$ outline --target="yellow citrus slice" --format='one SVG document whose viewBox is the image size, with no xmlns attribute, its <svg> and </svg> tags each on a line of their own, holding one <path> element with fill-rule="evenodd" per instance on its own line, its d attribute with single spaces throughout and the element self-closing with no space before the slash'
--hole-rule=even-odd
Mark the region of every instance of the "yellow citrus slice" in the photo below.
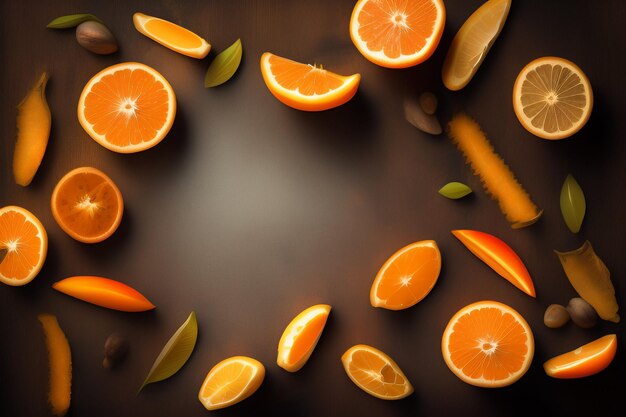
<svg viewBox="0 0 626 417">
<path fill-rule="evenodd" d="M 0 209 L 0 249 L 3 253 L 0 257 L 0 282 L 13 286 L 25 285 L 34 279 L 40 271 L 44 263 L 47 254 L 48 240 L 45 228 L 36 216 L 27 210 L 17 206 L 7 206 Z"/>
<path fill-rule="evenodd" d="M 342 362 L 345 370 L 349 378 L 360 388 L 369 394 L 375 397 L 386 400 L 398 400 L 406 397 L 413 392 L 413 387 L 399 367 L 390 357 L 381 351 L 370 346 L 361 344 L 353 346 L 342 355 Z"/>
<path fill-rule="evenodd" d="M 614 334 L 610 334 L 582 346 L 576 349 L 553 358 L 544 363 L 544 370 L 551 377 L 563 379 L 568 379 L 585 377 L 593 375 L 607 368 L 614 359 L 617 349 L 617 336 Z"/>
<path fill-rule="evenodd" d="M 201 59 L 207 56 L 212 46 L 207 41 L 188 29 L 163 19 L 140 13 L 133 14 L 133 22 L 136 29 L 141 33 L 149 38 L 174 51 L 190 57 Z"/>
<path fill-rule="evenodd" d="M 307 111 L 322 111 L 342 105 L 351 99 L 357 91 L 360 81 L 360 75 L 356 74 L 349 76 L 341 76 L 316 66 L 300 63 L 265 52 L 262 56 L 260 63 L 263 78 L 270 92 L 279 100 L 285 104 L 296 109 Z"/>
<path fill-rule="evenodd" d="M 214 410 L 224 408 L 242 401 L 250 396 L 259 388 L 263 381 L 265 374 L 265 368 L 260 362 L 252 358 L 241 356 L 236 356 L 223 360 L 212 368 L 207 375 L 200 389 L 198 397 L 200 401 L 207 410 Z"/>
<path fill-rule="evenodd" d="M 457 33 L 450 46 L 445 59 L 442 70 L 442 78 L 445 86 L 449 89 L 455 91 L 464 88 L 474 76 L 502 29 L 507 18 L 511 4 L 511 0 L 489 0 L 473 13 L 465 22 Z"/>
<path fill-rule="evenodd" d="M 534 352 L 534 341 L 532 332 L 527 322 L 518 312 L 505 304 L 494 301 L 481 301 L 466 306 L 456 313 L 449 322 L 442 337 L 442 351 L 444 360 L 452 372 L 463 381 L 472 385 L 491 388 L 507 386 L 515 382 L 524 375 L 530 366 Z"/>
<path fill-rule="evenodd" d="M 593 95 L 591 85 L 588 79 L 581 69 L 574 63 L 565 59 L 557 57 L 542 57 L 531 62 L 524 67 L 516 79 L 513 90 L 513 108 L 518 119 L 524 128 L 540 138 L 554 140 L 567 138 L 580 130 L 587 122 L 591 114 L 593 103 Z"/>
<path fill-rule="evenodd" d="M 331 309 L 331 305 L 319 304 L 306 309 L 296 316 L 285 329 L 279 342 L 277 362 L 278 366 L 290 372 L 295 372 L 302 368 L 308 360 L 316 346 L 322 333 Z"/>
<path fill-rule="evenodd" d="M 172 87 L 162 75 L 149 66 L 134 62 L 127 62 L 108 67 L 93 76 L 84 88 L 80 97 L 77 112 L 79 121 L 84 130 L 99 144 L 110 150 L 121 153 L 133 153 L 148 149 L 158 144 L 168 133 L 173 123 L 176 112 L 176 99 Z"/>
</svg>

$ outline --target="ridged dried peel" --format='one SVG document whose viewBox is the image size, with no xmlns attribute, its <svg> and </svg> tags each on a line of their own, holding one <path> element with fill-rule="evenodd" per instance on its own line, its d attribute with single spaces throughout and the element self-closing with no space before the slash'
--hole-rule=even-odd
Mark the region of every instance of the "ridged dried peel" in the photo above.
<svg viewBox="0 0 626 417">
<path fill-rule="evenodd" d="M 578 233 L 580 229 L 585 216 L 586 208 L 586 201 L 583 191 L 577 181 L 572 175 L 568 175 L 562 187 L 560 197 L 560 206 L 563 217 L 568 227 L 572 233 Z"/>
<path fill-rule="evenodd" d="M 439 189 L 438 193 L 443 196 L 450 199 L 459 199 L 468 195 L 472 193 L 472 189 L 468 186 L 462 183 L 458 182 L 450 182 L 445 185 Z"/>
<path fill-rule="evenodd" d="M 214 87 L 222 84 L 229 80 L 236 72 L 240 64 L 242 56 L 242 44 L 240 39 L 237 39 L 231 46 L 217 55 L 210 65 L 205 75 L 204 86 L 207 88 Z"/>
<path fill-rule="evenodd" d="M 526 227 L 536 222 L 542 213 L 531 200 L 528 194 L 517 181 L 514 175 L 509 168 L 494 150 L 478 123 L 465 114 L 461 113 L 453 117 L 449 124 L 449 135 L 458 148 L 465 156 L 467 161 L 471 166 L 475 175 L 479 176 L 486 191 L 491 197 L 497 200 L 502 212 L 514 228 Z"/>
<path fill-rule="evenodd" d="M 543 366 L 546 373 L 553 378 L 564 379 L 582 378 L 596 374 L 605 369 L 610 365 L 616 355 L 617 347 L 617 338 L 616 334 L 609 334 L 569 352 L 563 354 L 546 361 Z"/>
<path fill-rule="evenodd" d="M 169 378 L 181 369 L 190 357 L 194 349 L 197 339 L 198 330 L 195 312 L 192 312 L 187 319 L 170 339 L 164 347 L 155 361 L 140 389 L 141 390 L 148 384 L 160 381 Z"/>
<path fill-rule="evenodd" d="M 581 298 L 591 304 L 601 318 L 616 323 L 620 321 L 618 313 L 619 307 L 615 295 L 615 291 L 610 276 L 610 272 L 602 260 L 598 257 L 589 241 L 586 241 L 581 247 L 575 250 L 567 252 L 563 252 L 555 251 L 561 263 L 565 273 L 570 282 Z"/>
<path fill-rule="evenodd" d="M 65 415 L 69 409 L 71 397 L 72 369 L 72 363 L 70 346 L 66 337 L 59 325 L 56 317 L 51 314 L 39 314 L 38 319 L 42 325 L 45 336 L 47 349 L 49 356 L 49 367 L 50 371 L 49 380 L 50 385 L 49 400 L 51 407 L 52 414 L 57 417 L 61 417 Z"/>
<path fill-rule="evenodd" d="M 475 255 L 489 266 L 496 272 L 519 289 L 532 297 L 536 296 L 534 285 L 531 277 L 526 267 L 520 258 L 510 246 L 500 239 L 494 236 L 483 232 L 471 230 L 453 230 L 452 234 L 458 239 Z"/>
<path fill-rule="evenodd" d="M 50 76 L 44 71 L 35 85 L 18 106 L 17 125 L 17 138 L 14 152 L 13 167 L 14 178 L 17 184 L 23 186 L 29 186 L 41 163 L 47 146 L 51 128 L 51 113 L 45 97 L 45 89 Z"/>
</svg>

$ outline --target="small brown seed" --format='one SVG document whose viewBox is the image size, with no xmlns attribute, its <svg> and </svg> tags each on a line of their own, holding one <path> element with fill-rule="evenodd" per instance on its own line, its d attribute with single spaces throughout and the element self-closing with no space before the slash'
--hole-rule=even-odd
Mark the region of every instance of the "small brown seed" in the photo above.
<svg viewBox="0 0 626 417">
<path fill-rule="evenodd" d="M 544 314 L 544 323 L 547 327 L 552 328 L 557 328 L 561 327 L 567 323 L 570 319 L 570 315 L 567 309 L 561 305 L 557 304 L 551 304 L 546 310 Z"/>
<path fill-rule="evenodd" d="M 406 98 L 404 104 L 405 118 L 406 116 L 407 121 L 420 130 L 426 133 L 434 135 L 440 135 L 442 132 L 442 128 L 436 116 L 426 113 L 415 99 L 411 98 Z"/>
<path fill-rule="evenodd" d="M 86 49 L 97 54 L 110 54 L 117 51 L 118 47 L 116 39 L 107 27 L 100 23 L 95 21 L 86 21 L 77 26 L 76 31 L 76 38 L 78 43 Z"/>
<path fill-rule="evenodd" d="M 113 333 L 106 339 L 104 347 L 104 354 L 103 367 L 110 368 L 123 359 L 126 354 L 128 350 L 128 342 L 124 337 L 117 333 Z"/>
<path fill-rule="evenodd" d="M 567 308 L 573 322 L 580 327 L 585 328 L 591 328 L 595 326 L 597 322 L 598 316 L 595 310 L 588 302 L 581 298 L 572 298 L 569 302 Z"/>
<path fill-rule="evenodd" d="M 423 92 L 419 98 L 419 102 L 420 106 L 425 113 L 429 115 L 434 115 L 437 109 L 438 101 L 437 97 L 433 93 L 429 92 Z"/>
</svg>

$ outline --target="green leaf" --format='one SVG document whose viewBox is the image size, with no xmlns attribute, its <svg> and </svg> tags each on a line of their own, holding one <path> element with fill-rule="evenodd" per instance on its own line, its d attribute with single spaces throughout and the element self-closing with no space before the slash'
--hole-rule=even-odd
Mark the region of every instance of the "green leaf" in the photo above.
<svg viewBox="0 0 626 417">
<path fill-rule="evenodd" d="M 586 211 L 586 203 L 583 191 L 578 183 L 572 175 L 568 175 L 562 187 L 560 197 L 560 205 L 563 217 L 568 227 L 572 233 L 579 233 Z"/>
<path fill-rule="evenodd" d="M 75 27 L 84 22 L 89 21 L 96 21 L 100 23 L 104 24 L 99 18 L 94 15 L 90 14 L 73 14 L 59 17 L 51 21 L 47 26 L 47 28 L 58 29 L 62 29 L 71 28 Z"/>
<path fill-rule="evenodd" d="M 205 88 L 215 87 L 224 83 L 230 79 L 236 72 L 240 64 L 242 56 L 242 47 L 241 40 L 239 39 L 225 50 L 218 55 L 216 57 L 210 65 L 206 73 L 204 84 Z"/>
<path fill-rule="evenodd" d="M 443 196 L 450 199 L 459 199 L 471 193 L 472 193 L 472 189 L 466 185 L 462 183 L 458 182 L 450 182 L 442 187 L 438 192 Z"/>
<path fill-rule="evenodd" d="M 196 343 L 198 331 L 195 312 L 191 312 L 188 318 L 170 339 L 164 347 L 155 361 L 148 375 L 139 390 L 140 391 L 148 384 L 160 381 L 170 377 L 180 370 L 187 361 L 192 353 Z"/>
</svg>

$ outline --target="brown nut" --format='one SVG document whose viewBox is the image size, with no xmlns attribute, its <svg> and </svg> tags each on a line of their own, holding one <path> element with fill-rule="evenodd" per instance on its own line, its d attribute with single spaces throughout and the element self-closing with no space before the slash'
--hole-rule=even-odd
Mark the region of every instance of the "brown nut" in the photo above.
<svg viewBox="0 0 626 417">
<path fill-rule="evenodd" d="M 570 315 L 567 309 L 561 305 L 557 304 L 551 304 L 546 310 L 544 314 L 544 323 L 547 327 L 552 328 L 557 328 L 561 327 L 567 323 L 570 319 Z"/>
<path fill-rule="evenodd" d="M 110 54 L 117 51 L 118 47 L 116 39 L 107 27 L 100 23 L 95 21 L 86 21 L 77 26 L 76 31 L 76 37 L 77 41 L 81 46 L 90 51 L 97 54 Z"/>
<path fill-rule="evenodd" d="M 126 354 L 128 350 L 128 342 L 124 337 L 117 333 L 113 333 L 106 339 L 104 347 L 104 354 L 103 367 L 110 368 L 123 359 Z"/>
<path fill-rule="evenodd" d="M 419 102 L 420 106 L 425 113 L 429 115 L 434 115 L 437 109 L 438 101 L 437 97 L 433 93 L 429 92 L 423 92 L 419 98 Z"/>
<path fill-rule="evenodd" d="M 567 308 L 573 322 L 577 325 L 582 328 L 591 328 L 595 326 L 597 322 L 598 318 L 597 312 L 595 310 L 588 302 L 581 298 L 572 298 L 569 302 Z"/>
<path fill-rule="evenodd" d="M 425 112 L 418 101 L 412 98 L 406 98 L 404 104 L 405 117 L 408 122 L 423 132 L 433 135 L 440 135 L 442 132 L 442 128 L 436 116 Z"/>
</svg>

